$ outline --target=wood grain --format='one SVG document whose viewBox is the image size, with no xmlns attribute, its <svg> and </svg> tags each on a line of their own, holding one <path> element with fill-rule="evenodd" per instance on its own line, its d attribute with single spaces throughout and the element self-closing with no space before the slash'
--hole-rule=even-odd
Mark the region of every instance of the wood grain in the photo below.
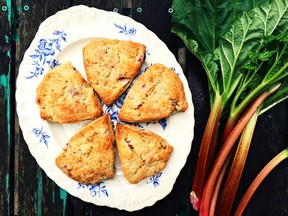
<svg viewBox="0 0 288 216">
<path fill-rule="evenodd" d="M 116 216 L 177 215 L 198 215 L 192 208 L 189 202 L 189 197 L 197 156 L 209 110 L 209 97 L 206 76 L 199 61 L 188 52 L 180 40 L 170 30 L 172 26 L 171 20 L 173 9 L 171 9 L 172 0 L 60 0 L 0 0 L 0 79 L 0 140 L 1 145 L 0 156 L 1 160 L 0 167 L 0 215 L 78 215 Z M 181 64 L 185 68 L 184 72 L 189 82 L 189 86 L 193 94 L 193 101 L 195 109 L 195 135 L 192 145 L 192 149 L 186 164 L 180 173 L 171 193 L 154 205 L 135 212 L 131 212 L 90 204 L 70 195 L 64 190 L 60 188 L 44 173 L 30 153 L 19 126 L 17 114 L 15 110 L 15 82 L 24 53 L 29 46 L 36 33 L 41 22 L 58 11 L 72 6 L 81 4 L 120 13 L 131 17 L 144 25 L 158 36 L 177 57 L 180 48 Z M 277 153 L 287 146 L 288 120 L 288 101 L 285 101 L 261 116 L 258 121 L 255 133 L 237 198 L 237 202 L 259 170 Z M 247 209 L 246 215 L 288 215 L 288 208 L 287 204 L 288 196 L 288 161 L 285 161 L 275 169 L 254 196 Z"/>
<path fill-rule="evenodd" d="M 37 164 L 35 160 L 30 153 L 19 129 L 17 129 L 18 133 L 17 136 L 15 152 L 15 167 L 16 171 L 15 180 L 15 190 L 16 188 L 15 198 L 14 215 L 67 215 L 67 199 L 68 195 L 67 192 L 61 189 L 50 179 L 46 175 L 43 171 Z M 17 1 L 15 9 L 17 10 L 18 14 L 17 20 L 16 51 L 16 64 L 17 72 L 25 51 L 29 46 L 37 31 L 40 24 L 48 17 L 54 14 L 59 10 L 67 8 L 70 6 L 70 1 L 54 0 L 49 0 L 45 1 Z"/>
<path fill-rule="evenodd" d="M 14 83 L 13 72 L 13 56 L 14 54 L 12 34 L 13 24 L 11 20 L 13 19 L 13 10 L 11 2 L 6 2 L 1 0 L 0 3 L 1 7 L 0 20 L 1 25 L 0 28 L 0 48 L 1 46 L 0 55 L 0 105 L 0 131 L 1 147 L 0 156 L 1 160 L 0 173 L 1 178 L 0 179 L 0 215 L 11 215 L 13 212 L 13 190 L 14 190 L 12 182 L 13 182 L 13 136 L 13 123 L 14 119 L 13 117 L 14 109 L 13 105 L 14 105 L 13 97 L 10 82 Z"/>
</svg>

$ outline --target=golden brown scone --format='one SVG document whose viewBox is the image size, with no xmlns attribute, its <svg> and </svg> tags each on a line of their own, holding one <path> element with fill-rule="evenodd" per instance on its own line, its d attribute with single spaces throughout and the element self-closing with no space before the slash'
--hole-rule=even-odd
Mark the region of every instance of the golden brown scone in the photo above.
<svg viewBox="0 0 288 216">
<path fill-rule="evenodd" d="M 58 156 L 55 161 L 56 165 L 68 176 L 77 181 L 83 184 L 86 184 L 90 183 L 95 184 L 103 180 L 113 177 L 115 168 L 114 165 L 114 157 L 115 153 L 113 147 L 115 138 L 111 122 L 110 115 L 106 114 L 94 120 L 81 128 L 70 140 L 66 145 L 63 150 Z"/>
<path fill-rule="evenodd" d="M 102 115 L 103 111 L 99 100 L 93 89 L 78 71 L 72 66 L 69 61 L 50 70 L 44 77 L 37 89 L 36 96 L 36 102 L 40 110 L 40 115 L 42 119 L 52 122 L 61 123 L 71 123 L 90 119 Z"/>
<path fill-rule="evenodd" d="M 144 60 L 145 53 L 146 49 L 145 45 L 130 41 L 125 41 L 113 39 L 95 39 L 86 45 L 83 49 L 83 55 L 84 65 L 87 77 L 92 86 L 102 101 L 107 105 L 111 105 L 129 86 L 137 74 Z"/>
<path fill-rule="evenodd" d="M 121 167 L 124 175 L 129 182 L 135 184 L 144 179 L 148 177 L 156 174 L 165 168 L 168 161 L 173 150 L 173 147 L 167 143 L 167 141 L 158 135 L 150 131 L 140 129 L 134 126 L 130 126 L 121 124 L 117 124 L 116 131 L 116 143 L 118 151 Z"/>
<path fill-rule="evenodd" d="M 147 122 L 158 121 L 163 118 L 165 118 L 176 112 L 181 111 L 185 111 L 188 107 L 188 105 L 185 96 L 183 84 L 175 72 L 171 69 L 161 64 L 153 64 L 147 71 L 140 75 L 129 91 L 124 101 L 124 103 L 119 113 L 118 117 L 121 121 L 132 122 Z"/>
</svg>

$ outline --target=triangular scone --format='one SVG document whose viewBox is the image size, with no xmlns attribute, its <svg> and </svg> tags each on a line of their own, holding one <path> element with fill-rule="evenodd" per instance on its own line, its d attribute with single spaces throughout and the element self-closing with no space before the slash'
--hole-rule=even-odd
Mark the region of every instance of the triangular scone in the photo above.
<svg viewBox="0 0 288 216">
<path fill-rule="evenodd" d="M 77 122 L 93 118 L 102 115 L 103 111 L 99 99 L 90 85 L 76 69 L 72 66 L 69 61 L 50 70 L 44 77 L 37 89 L 36 96 L 36 102 L 39 106 L 41 118 L 48 121 L 59 123 L 70 123 Z"/>
<path fill-rule="evenodd" d="M 115 153 L 113 147 L 115 138 L 110 117 L 111 115 L 107 114 L 94 120 L 81 128 L 70 140 L 66 145 L 63 150 L 58 156 L 55 161 L 57 166 L 68 176 L 77 181 L 83 184 L 87 184 L 90 183 L 95 184 L 103 180 L 113 177 L 115 168 L 114 163 L 114 159 Z"/>
<path fill-rule="evenodd" d="M 83 49 L 83 55 L 84 65 L 87 77 L 87 78 L 102 101 L 107 105 L 111 105 L 129 86 L 137 74 L 144 60 L 145 53 L 146 49 L 145 45 L 130 41 L 125 41 L 113 39 L 95 39 L 86 45 Z"/>
<path fill-rule="evenodd" d="M 167 143 L 167 141 L 158 135 L 150 131 L 140 129 L 134 126 L 130 126 L 121 124 L 117 124 L 116 129 L 116 143 L 121 166 L 124 175 L 129 182 L 135 184 L 147 177 L 154 175 L 164 169 L 168 161 L 173 150 L 173 147 Z"/>
<path fill-rule="evenodd" d="M 180 79 L 175 72 L 171 69 L 161 64 L 154 64 L 146 70 L 147 71 L 140 75 L 129 91 L 124 101 L 124 103 L 119 113 L 118 118 L 123 121 L 130 122 L 146 122 L 157 121 L 163 118 L 165 118 L 176 112 L 181 111 L 185 111 L 188 107 L 188 105 L 185 96 L 183 85 Z"/>
</svg>

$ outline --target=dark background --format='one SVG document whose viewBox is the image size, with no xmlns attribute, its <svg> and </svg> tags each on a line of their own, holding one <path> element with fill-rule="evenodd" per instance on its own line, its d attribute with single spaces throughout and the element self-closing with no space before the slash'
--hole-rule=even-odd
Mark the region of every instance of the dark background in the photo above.
<svg viewBox="0 0 288 216">
<path fill-rule="evenodd" d="M 0 159 L 0 215 L 95 215 L 99 216 L 126 215 L 197 215 L 189 203 L 189 195 L 198 152 L 205 125 L 209 112 L 208 92 L 205 74 L 198 62 L 185 48 L 177 36 L 171 33 L 171 13 L 167 12 L 171 8 L 172 0 L 76 0 L 12 0 L 0 0 L 0 78 Z M 119 13 L 130 16 L 158 35 L 159 38 L 163 40 L 178 59 L 184 70 L 192 92 L 195 109 L 195 137 L 192 143 L 192 149 L 187 161 L 178 178 L 171 193 L 154 205 L 132 213 L 86 203 L 68 194 L 47 177 L 30 153 L 22 135 L 15 110 L 15 82 L 17 77 L 19 65 L 25 51 L 29 46 L 36 33 L 41 22 L 58 11 L 79 4 L 96 7 L 110 11 L 117 9 Z M 261 116 L 258 121 L 257 126 L 237 197 L 240 197 L 259 171 L 270 159 L 287 146 L 288 120 L 287 110 L 288 104 L 286 100 Z M 288 215 L 288 159 L 282 163 L 268 176 L 254 196 L 247 208 L 246 215 Z M 137 8 L 142 8 L 141 12 L 137 12 Z"/>
</svg>

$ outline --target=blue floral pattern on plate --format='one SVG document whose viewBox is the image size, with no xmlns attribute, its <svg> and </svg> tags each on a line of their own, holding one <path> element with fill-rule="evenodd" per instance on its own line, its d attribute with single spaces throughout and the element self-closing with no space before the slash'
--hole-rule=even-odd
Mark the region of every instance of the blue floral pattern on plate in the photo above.
<svg viewBox="0 0 288 216">
<path fill-rule="evenodd" d="M 45 134 L 47 133 L 43 131 L 43 127 L 39 128 L 34 128 L 33 127 L 32 132 L 37 138 L 41 137 L 40 138 L 39 142 L 41 143 L 42 141 L 46 146 L 48 149 L 48 139 L 51 137 L 47 134 Z"/>
<path fill-rule="evenodd" d="M 104 182 L 100 182 L 96 184 L 89 184 L 85 185 L 81 183 L 78 183 L 77 189 L 86 188 L 89 190 L 91 196 L 94 197 L 98 195 L 99 198 L 101 195 L 101 194 L 105 196 L 106 197 L 110 196 L 109 195 L 105 185 L 104 186 Z"/>
<path fill-rule="evenodd" d="M 131 41 L 131 36 L 135 35 L 137 31 L 136 30 L 135 28 L 131 27 L 132 28 L 127 28 L 127 24 L 126 24 L 123 26 L 122 26 L 118 24 L 114 23 L 115 27 L 118 29 L 120 34 L 128 35 Z"/>
<path fill-rule="evenodd" d="M 158 122 L 161 126 L 163 130 L 165 130 L 167 126 L 167 122 L 166 118 L 164 118 L 158 121 Z M 146 125 L 148 125 L 152 123 L 152 124 L 156 124 L 156 122 L 147 122 Z"/>
<path fill-rule="evenodd" d="M 51 68 L 55 67 L 55 66 L 59 65 L 59 62 L 55 59 L 53 57 L 56 53 L 61 51 L 61 46 L 62 42 L 67 42 L 66 38 L 67 34 L 63 31 L 62 31 L 57 30 L 53 32 L 54 37 L 49 39 L 49 40 L 44 39 L 40 39 L 37 47 L 34 51 L 36 52 L 34 54 L 30 55 L 33 61 L 32 65 L 34 66 L 34 70 L 29 72 L 30 73 L 26 78 L 28 79 L 37 78 L 41 75 L 43 75 L 44 70 L 44 66 L 47 65 Z"/>
<path fill-rule="evenodd" d="M 145 183 L 150 184 L 152 183 L 154 187 L 155 188 L 159 186 L 160 186 L 160 185 L 159 181 L 161 176 L 162 176 L 162 172 L 159 173 L 155 175 L 150 177 L 149 179 L 150 180 Z"/>
</svg>

